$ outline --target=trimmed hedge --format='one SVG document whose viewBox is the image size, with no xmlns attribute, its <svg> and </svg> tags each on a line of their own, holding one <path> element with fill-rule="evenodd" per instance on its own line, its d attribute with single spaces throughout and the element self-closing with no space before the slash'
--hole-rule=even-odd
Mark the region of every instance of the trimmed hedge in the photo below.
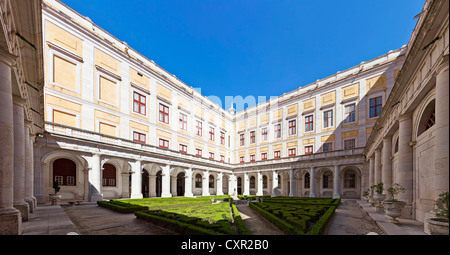
<svg viewBox="0 0 450 255">
<path fill-rule="evenodd" d="M 107 208 L 123 213 L 133 213 L 140 210 L 148 210 L 148 208 L 146 207 L 134 204 L 124 203 L 119 201 L 115 201 L 111 200 L 113 201 L 97 201 L 97 204 L 100 206 Z"/>
<path fill-rule="evenodd" d="M 239 212 L 237 209 L 235 204 L 231 204 L 233 213 L 234 221 L 234 223 L 237 229 L 238 234 L 241 235 L 251 235 L 250 231 L 249 231 L 241 217 Z"/>
</svg>

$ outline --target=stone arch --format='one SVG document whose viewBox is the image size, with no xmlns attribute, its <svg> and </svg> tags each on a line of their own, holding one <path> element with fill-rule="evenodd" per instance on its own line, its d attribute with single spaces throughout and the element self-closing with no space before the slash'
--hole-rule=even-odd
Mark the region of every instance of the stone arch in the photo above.
<svg viewBox="0 0 450 255">
<path fill-rule="evenodd" d="M 435 122 L 435 101 L 433 98 L 433 100 L 429 102 L 420 114 L 419 116 L 416 129 L 416 137 L 418 137 L 426 131 L 434 126 Z"/>
<path fill-rule="evenodd" d="M 340 172 L 340 183 L 341 197 L 344 198 L 358 198 L 362 195 L 360 194 L 361 188 L 361 182 L 362 172 L 360 168 L 356 166 L 345 166 Z"/>
<path fill-rule="evenodd" d="M 319 187 L 319 193 L 321 197 L 332 197 L 333 195 L 334 182 L 333 179 L 336 178 L 340 178 L 335 176 L 333 170 L 327 167 L 325 167 L 319 169 L 316 175 L 319 179 L 319 185 L 316 187 Z"/>
</svg>

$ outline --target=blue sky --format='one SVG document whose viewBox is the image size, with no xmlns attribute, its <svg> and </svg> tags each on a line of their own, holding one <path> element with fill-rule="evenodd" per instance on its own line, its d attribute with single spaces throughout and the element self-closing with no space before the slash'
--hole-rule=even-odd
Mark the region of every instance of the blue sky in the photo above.
<svg viewBox="0 0 450 255">
<path fill-rule="evenodd" d="M 206 96 L 218 96 L 222 101 L 221 107 L 228 109 L 230 105 L 225 105 L 225 96 L 262 97 L 278 96 L 341 71 L 399 48 L 407 43 L 417 21 L 414 16 L 421 12 L 425 0 L 348 0 L 344 1 L 266 0 L 132 0 L 125 1 L 110 0 L 63 0 L 61 1 L 82 15 L 89 17 L 96 24 L 143 55 L 152 60 L 190 86 L 201 89 L 201 93 Z"/>
</svg>

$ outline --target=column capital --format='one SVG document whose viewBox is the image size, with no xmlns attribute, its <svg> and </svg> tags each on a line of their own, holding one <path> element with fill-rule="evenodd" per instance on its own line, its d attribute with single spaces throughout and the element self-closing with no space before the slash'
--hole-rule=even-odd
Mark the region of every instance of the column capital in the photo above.
<svg viewBox="0 0 450 255">
<path fill-rule="evenodd" d="M 397 119 L 399 122 L 408 121 L 406 120 L 411 120 L 412 118 L 412 113 L 410 112 L 406 112 L 406 113 L 399 115 Z"/>
<path fill-rule="evenodd" d="M 5 50 L 1 49 L 0 50 L 0 62 L 1 62 L 11 67 L 12 65 L 13 67 L 16 63 L 16 58 L 17 60 L 18 56 L 12 54 Z"/>
</svg>

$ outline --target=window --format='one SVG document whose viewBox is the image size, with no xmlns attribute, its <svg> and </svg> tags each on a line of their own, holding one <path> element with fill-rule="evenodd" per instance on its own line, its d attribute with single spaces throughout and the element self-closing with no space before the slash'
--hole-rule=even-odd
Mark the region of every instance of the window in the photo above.
<svg viewBox="0 0 450 255">
<path fill-rule="evenodd" d="M 136 92 L 134 92 L 133 95 L 133 111 L 140 114 L 145 115 L 146 115 L 146 97 Z"/>
<path fill-rule="evenodd" d="M 289 120 L 288 127 L 288 132 L 289 136 L 297 134 L 296 133 L 296 120 L 291 120 L 290 122 Z"/>
<path fill-rule="evenodd" d="M 102 177 L 103 186 L 116 186 L 116 169 L 114 165 L 106 163 L 106 164 L 103 165 L 103 169 L 102 173 L 103 179 Z"/>
<path fill-rule="evenodd" d="M 187 153 L 187 145 L 181 144 L 179 144 L 179 151 L 185 153 Z"/>
<path fill-rule="evenodd" d="M 253 189 L 256 187 L 256 178 L 253 176 L 251 176 L 250 179 L 250 188 Z"/>
<path fill-rule="evenodd" d="M 435 124 L 435 110 L 433 110 L 433 111 L 428 118 L 425 125 L 425 131 L 427 130 Z"/>
<path fill-rule="evenodd" d="M 379 97 L 373 98 L 372 97 L 369 101 L 369 117 L 372 118 L 377 117 L 380 115 L 382 107 L 382 98 L 380 95 Z"/>
<path fill-rule="evenodd" d="M 213 152 L 209 152 L 209 159 L 214 159 L 214 153 Z"/>
<path fill-rule="evenodd" d="M 250 155 L 250 160 L 251 162 L 255 161 L 255 155 L 253 154 L 254 155 Z"/>
<path fill-rule="evenodd" d="M 313 115 L 309 115 L 305 117 L 305 132 L 309 132 L 314 130 L 313 125 Z"/>
<path fill-rule="evenodd" d="M 244 156 L 240 156 L 240 163 L 244 163 Z"/>
<path fill-rule="evenodd" d="M 348 104 L 350 105 L 345 105 L 344 114 L 344 123 L 352 123 L 356 121 L 356 117 L 355 104 Z"/>
<path fill-rule="evenodd" d="M 169 141 L 164 139 L 161 139 L 160 137 L 159 142 L 159 147 L 165 148 L 169 148 Z"/>
<path fill-rule="evenodd" d="M 138 132 L 135 132 L 134 130 L 133 135 L 133 141 L 144 143 L 146 142 L 146 135 Z"/>
<path fill-rule="evenodd" d="M 202 150 L 197 148 L 196 149 L 196 156 L 202 157 Z"/>
<path fill-rule="evenodd" d="M 324 111 L 323 114 L 323 128 L 328 128 L 332 126 L 333 126 L 333 110 L 327 110 L 329 111 Z"/>
<path fill-rule="evenodd" d="M 267 188 L 268 186 L 268 181 L 266 180 L 268 180 L 266 175 L 263 175 L 263 188 Z"/>
<path fill-rule="evenodd" d="M 220 141 L 222 145 L 225 145 L 225 133 L 224 132 L 220 132 Z"/>
<path fill-rule="evenodd" d="M 209 139 L 212 141 L 214 141 L 214 133 L 215 135 L 214 128 L 212 127 L 210 127 L 209 135 Z"/>
<path fill-rule="evenodd" d="M 169 107 L 166 106 L 162 104 L 159 104 L 159 121 L 165 123 L 165 124 L 169 124 Z"/>
<path fill-rule="evenodd" d="M 251 131 L 250 134 L 250 144 L 255 144 L 256 143 L 255 134 L 256 132 L 255 131 Z"/>
<path fill-rule="evenodd" d="M 305 154 L 312 154 L 313 152 L 313 146 L 311 145 L 309 146 L 305 146 Z"/>
<path fill-rule="evenodd" d="M 195 177 L 195 187 L 197 188 L 201 188 L 202 186 L 202 176 L 199 174 L 198 173 Z"/>
<path fill-rule="evenodd" d="M 224 155 L 220 155 L 220 161 L 223 162 L 225 161 L 225 156 Z"/>
<path fill-rule="evenodd" d="M 209 188 L 214 188 L 214 178 L 211 174 L 209 177 Z"/>
<path fill-rule="evenodd" d="M 276 139 L 281 138 L 281 123 L 277 123 L 279 124 L 275 124 L 274 127 L 274 138 Z"/>
<path fill-rule="evenodd" d="M 288 150 L 288 156 L 296 156 L 296 148 L 291 148 L 289 149 Z"/>
<path fill-rule="evenodd" d="M 332 147 L 332 142 L 327 142 L 329 143 L 324 143 L 322 146 L 322 151 L 325 152 L 331 151 L 333 150 Z"/>
<path fill-rule="evenodd" d="M 267 153 L 265 152 L 266 153 L 261 153 L 261 160 L 267 160 Z"/>
<path fill-rule="evenodd" d="M 310 174 L 308 173 L 305 174 L 304 183 L 304 187 L 305 189 L 309 189 L 310 187 Z"/>
<path fill-rule="evenodd" d="M 179 118 L 179 129 L 182 130 L 187 131 L 187 115 L 186 115 L 182 113 L 180 113 Z"/>
<path fill-rule="evenodd" d="M 332 174 L 329 172 L 325 172 L 323 175 L 323 183 L 322 181 L 323 188 L 332 188 Z"/>
<path fill-rule="evenodd" d="M 240 146 L 244 146 L 245 144 L 245 135 L 246 134 L 242 133 L 240 135 Z"/>
<path fill-rule="evenodd" d="M 267 127 L 265 127 L 261 129 L 261 141 L 267 141 Z"/>
<path fill-rule="evenodd" d="M 72 160 L 66 159 L 58 159 L 53 162 L 53 176 L 54 176 L 53 180 L 58 182 L 59 184 L 60 185 L 75 186 L 76 170 L 76 164 Z"/>
<path fill-rule="evenodd" d="M 344 188 L 355 188 L 356 186 L 356 175 L 354 171 L 353 170 L 349 170 L 345 172 L 344 177 Z"/>
<path fill-rule="evenodd" d="M 201 136 L 202 136 L 202 122 L 201 122 L 197 120 L 196 122 L 197 122 L 196 129 L 197 133 L 196 131 L 196 135 Z"/>
<path fill-rule="evenodd" d="M 280 158 L 281 156 L 281 151 L 274 151 L 274 158 Z"/>
<path fill-rule="evenodd" d="M 344 149 L 351 149 L 355 148 L 355 139 L 351 139 L 347 140 L 344 140 Z"/>
</svg>

